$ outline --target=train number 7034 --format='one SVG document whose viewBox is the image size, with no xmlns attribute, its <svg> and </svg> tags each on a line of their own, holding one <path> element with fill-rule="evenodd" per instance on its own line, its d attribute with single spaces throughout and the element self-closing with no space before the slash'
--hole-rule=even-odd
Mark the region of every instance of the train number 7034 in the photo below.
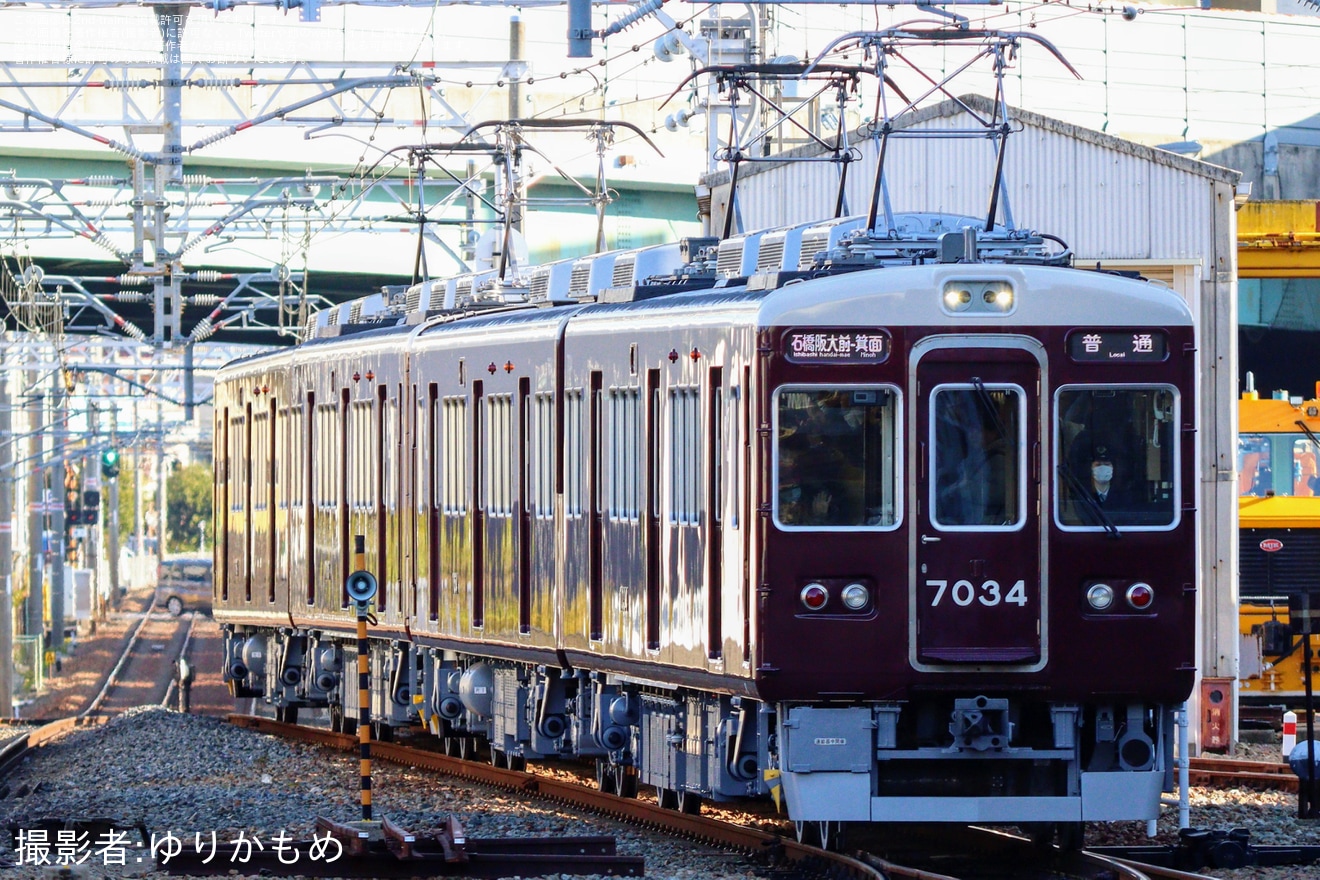
<svg viewBox="0 0 1320 880">
<path fill-rule="evenodd" d="M 956 606 L 965 607 L 978 600 L 984 606 L 991 607 L 1002 604 L 1026 605 L 1028 601 L 1024 580 L 1018 579 L 1006 592 L 1002 592 L 1000 582 L 993 580 L 987 580 L 978 587 L 968 580 L 956 580 L 950 590 L 948 580 L 938 580 L 932 579 L 926 581 L 926 586 L 935 588 L 936 592 L 931 602 L 931 607 L 938 607 L 947 590 Z"/>
</svg>

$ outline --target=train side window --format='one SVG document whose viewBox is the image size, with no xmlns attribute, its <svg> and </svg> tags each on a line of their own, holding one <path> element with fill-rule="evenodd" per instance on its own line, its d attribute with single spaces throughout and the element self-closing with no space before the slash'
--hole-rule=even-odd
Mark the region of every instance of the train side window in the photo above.
<svg viewBox="0 0 1320 880">
<path fill-rule="evenodd" d="M 492 517 L 506 518 L 512 515 L 512 396 L 508 394 L 487 396 L 486 465 L 485 507 Z"/>
<path fill-rule="evenodd" d="M 900 434 L 899 391 L 891 386 L 784 386 L 775 391 L 774 520 L 781 529 L 840 530 L 889 530 L 897 527 L 901 517 L 898 441 Z"/>
<path fill-rule="evenodd" d="M 316 408 L 317 426 L 317 436 L 321 438 L 328 454 L 324 466 L 316 468 L 316 502 L 319 508 L 324 511 L 334 510 L 338 503 L 336 488 L 340 462 L 341 451 L 338 444 L 338 433 L 335 429 L 337 410 L 335 404 L 318 404 Z"/>
<path fill-rule="evenodd" d="M 724 422 L 725 410 L 725 391 L 717 386 L 712 388 L 711 419 L 711 457 L 711 465 L 714 471 L 712 478 L 713 491 L 712 496 L 716 503 L 712 512 L 712 518 L 717 524 L 723 521 L 724 482 L 725 430 Z"/>
<path fill-rule="evenodd" d="M 550 393 L 539 393 L 534 397 L 533 442 L 529 472 L 535 517 L 549 520 L 554 515 L 554 395 Z"/>
<path fill-rule="evenodd" d="M 448 397 L 444 399 L 443 485 L 444 513 L 451 515 L 461 515 L 466 513 L 468 496 L 466 458 L 468 432 L 467 401 L 465 397 Z"/>
<path fill-rule="evenodd" d="M 1055 457 L 1057 476 L 1054 495 L 1056 521 L 1062 529 L 1075 531 L 1154 530 L 1176 528 L 1180 517 L 1178 395 L 1172 386 L 1063 386 L 1056 392 Z"/>
<path fill-rule="evenodd" d="M 290 502 L 288 477 L 289 457 L 290 452 L 289 443 L 289 409 L 285 407 L 279 409 L 276 415 L 276 450 L 274 474 L 276 490 L 275 495 L 278 509 L 287 510 Z"/>
<path fill-rule="evenodd" d="M 375 485 L 376 447 L 373 436 L 372 409 L 373 403 L 370 399 L 353 403 L 350 409 L 350 433 L 352 448 L 356 453 L 350 462 L 349 489 L 349 503 L 355 511 L 366 511 L 374 507 L 373 489 Z"/>
<path fill-rule="evenodd" d="M 739 529 L 741 520 L 741 500 L 743 496 L 743 469 L 741 465 L 741 454 L 743 439 L 741 435 L 742 391 L 741 386 L 734 386 L 729 389 L 728 400 L 728 414 L 723 423 L 728 426 L 727 450 L 732 466 L 729 472 L 731 478 L 732 498 L 731 515 L 728 523 L 732 529 Z"/>
<path fill-rule="evenodd" d="M 288 409 L 287 431 L 288 444 L 286 460 L 289 506 L 300 510 L 305 504 L 304 468 L 305 464 L 304 449 L 305 445 L 303 416 L 304 410 L 301 405 Z"/>
<path fill-rule="evenodd" d="M 670 389 L 669 411 L 670 443 L 670 491 L 669 524 L 694 525 L 699 524 L 702 507 L 702 455 L 704 448 L 701 439 L 701 421 L 699 388 L 694 387 L 680 387 Z"/>
<path fill-rule="evenodd" d="M 253 450 L 252 473 L 259 475 L 268 473 L 269 463 L 267 454 L 270 425 L 268 413 L 264 412 L 254 413 L 252 422 Z M 252 499 L 252 506 L 255 511 L 265 511 L 267 507 L 267 501 L 268 495 L 265 486 L 259 486 Z"/>
<path fill-rule="evenodd" d="M 931 442 L 934 477 L 931 489 L 932 523 L 946 529 L 986 528 L 992 530 L 1018 529 L 1025 523 L 1025 395 L 1020 387 L 1011 385 L 980 384 L 976 385 L 942 385 L 933 390 L 931 400 Z"/>
<path fill-rule="evenodd" d="M 399 422 L 399 399 L 391 396 L 385 403 L 385 410 L 383 414 L 385 442 L 385 453 L 382 465 L 384 469 L 383 492 L 383 502 L 386 510 L 393 512 L 398 509 L 399 495 L 398 472 L 400 461 L 395 453 L 399 448 L 400 437 Z"/>
<path fill-rule="evenodd" d="M 583 393 L 580 389 L 566 391 L 564 397 L 564 489 L 565 515 L 570 518 L 580 518 L 583 513 L 583 479 L 585 463 L 585 452 L 583 442 L 584 419 Z"/>
<path fill-rule="evenodd" d="M 609 512 L 610 519 L 636 522 L 639 516 L 639 487 L 640 403 L 639 388 L 611 388 L 609 396 Z"/>
<path fill-rule="evenodd" d="M 245 463 L 247 459 L 245 448 L 245 420 L 243 416 L 232 418 L 230 434 L 230 461 L 233 465 L 230 475 L 230 509 L 235 512 L 243 510 L 246 492 L 245 478 L 246 474 Z"/>
</svg>

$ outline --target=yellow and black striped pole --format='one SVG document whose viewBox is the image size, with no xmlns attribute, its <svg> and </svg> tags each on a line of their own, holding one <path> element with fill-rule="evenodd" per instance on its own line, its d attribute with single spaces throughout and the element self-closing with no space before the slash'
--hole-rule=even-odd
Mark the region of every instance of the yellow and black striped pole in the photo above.
<svg viewBox="0 0 1320 880">
<path fill-rule="evenodd" d="M 354 571 L 348 578 L 348 595 L 355 604 L 357 625 L 358 699 L 359 703 L 358 726 L 360 749 L 360 796 L 363 821 L 372 821 L 372 787 L 370 746 L 371 742 L 370 719 L 369 647 L 367 631 L 370 603 L 376 594 L 377 580 L 365 569 L 365 536 L 355 536 Z"/>
</svg>

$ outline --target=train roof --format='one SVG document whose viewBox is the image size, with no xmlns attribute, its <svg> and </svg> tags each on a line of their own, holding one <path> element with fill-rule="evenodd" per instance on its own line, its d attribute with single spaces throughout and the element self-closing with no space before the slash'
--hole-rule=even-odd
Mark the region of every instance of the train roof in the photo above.
<svg viewBox="0 0 1320 880">
<path fill-rule="evenodd" d="M 308 324 L 309 338 L 294 350 L 315 358 L 317 352 L 394 345 L 411 347 L 416 339 L 461 333 L 557 326 L 569 316 L 586 327 L 627 313 L 637 316 L 746 311 L 760 327 L 831 322 L 844 327 L 910 324 L 990 327 L 1010 316 L 1017 325 L 1096 324 L 1094 297 L 1102 290 L 1114 300 L 1108 308 L 1117 323 L 1184 325 L 1193 321 L 1186 303 L 1173 292 L 1156 284 L 1073 268 L 1067 246 L 1051 236 L 1002 228 L 987 232 L 978 218 L 932 213 L 899 214 L 885 231 L 870 230 L 861 217 L 843 217 L 782 229 L 764 230 L 722 241 L 709 238 L 561 261 L 525 270 L 519 278 L 503 279 L 488 271 L 376 293 L 324 312 Z M 970 296 L 969 284 L 980 294 L 997 284 L 1011 291 L 1011 308 L 982 308 L 978 302 L 954 310 L 941 304 L 947 292 Z M 280 355 L 264 354 L 236 361 L 233 366 L 263 364 Z M 751 276 L 735 275 L 750 266 L 759 267 Z"/>
</svg>

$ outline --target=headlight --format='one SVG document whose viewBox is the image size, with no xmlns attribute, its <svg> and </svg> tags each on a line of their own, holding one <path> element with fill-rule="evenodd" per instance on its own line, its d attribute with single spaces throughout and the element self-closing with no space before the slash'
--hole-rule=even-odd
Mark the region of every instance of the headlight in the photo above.
<svg viewBox="0 0 1320 880">
<path fill-rule="evenodd" d="M 950 311 L 961 311 L 967 309 L 970 305 L 972 301 L 972 295 L 971 291 L 965 288 L 948 288 L 944 294 L 944 301 L 946 308 Z"/>
<path fill-rule="evenodd" d="M 827 604 L 829 597 L 828 591 L 821 583 L 811 583 L 804 587 L 799 595 L 802 603 L 809 611 L 819 611 Z"/>
<path fill-rule="evenodd" d="M 845 606 L 852 610 L 859 610 L 865 607 L 869 601 L 869 592 L 863 584 L 853 583 L 844 588 L 841 594 L 841 598 Z"/>
<path fill-rule="evenodd" d="M 1112 588 L 1105 584 L 1095 584 L 1088 589 L 1086 595 L 1087 601 L 1093 609 L 1102 611 L 1107 609 L 1112 605 L 1114 598 L 1114 592 Z"/>
<path fill-rule="evenodd" d="M 986 304 L 993 309 L 1005 312 L 1011 310 L 1014 298 L 1012 289 L 1006 286 L 996 286 L 985 290 L 983 297 Z"/>
</svg>

